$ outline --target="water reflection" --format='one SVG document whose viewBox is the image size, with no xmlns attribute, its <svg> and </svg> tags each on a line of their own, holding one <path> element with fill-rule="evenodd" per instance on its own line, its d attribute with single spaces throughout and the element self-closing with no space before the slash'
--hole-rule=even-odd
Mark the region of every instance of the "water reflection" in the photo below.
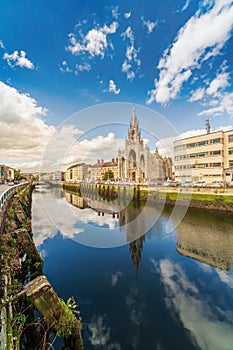
<svg viewBox="0 0 233 350">
<path fill-rule="evenodd" d="M 161 259 L 158 263 L 153 259 L 151 260 L 155 272 L 159 274 L 162 283 L 163 283 L 165 291 L 165 300 L 167 307 L 173 314 L 176 319 L 177 315 L 186 329 L 191 331 L 194 340 L 202 350 L 228 350 L 232 349 L 233 339 L 233 311 L 226 311 L 226 306 L 223 300 L 220 299 L 216 305 L 213 298 L 207 298 L 201 287 L 198 287 L 195 282 L 189 279 L 185 271 L 181 266 L 170 259 Z"/>
<path fill-rule="evenodd" d="M 101 207 L 94 210 L 86 205 L 76 194 L 72 195 L 56 190 L 52 192 L 43 192 L 43 198 L 52 206 L 56 219 L 64 230 L 59 231 L 52 225 L 47 216 L 39 193 L 33 193 L 33 229 L 35 240 L 41 251 L 49 254 L 45 261 L 46 274 L 57 284 L 56 289 L 61 297 L 73 295 L 79 302 L 84 323 L 83 333 L 87 349 L 115 350 L 145 350 L 149 349 L 162 350 L 184 349 L 189 350 L 231 350 L 233 342 L 233 275 L 232 269 L 233 248 L 232 243 L 233 219 L 211 214 L 190 211 L 174 233 L 169 235 L 165 230 L 170 213 L 165 211 L 150 231 L 140 237 L 135 236 L 134 227 L 135 217 L 139 215 L 143 208 L 136 203 L 132 203 L 119 212 L 101 211 Z M 86 235 L 93 226 L 92 234 L 97 234 L 97 228 L 104 226 L 110 235 L 114 232 L 130 244 L 114 249 L 95 249 L 77 244 L 70 240 L 75 234 Z M 140 224 L 142 229 L 153 212 L 147 207 L 143 219 Z M 68 212 L 63 213 L 68 206 Z M 80 233 L 76 233 L 79 228 Z"/>
<path fill-rule="evenodd" d="M 232 219 L 222 216 L 217 219 L 216 216 L 206 213 L 190 212 L 183 220 L 177 228 L 176 239 L 177 239 L 176 248 L 179 253 L 223 270 L 227 270 L 232 268 L 233 258 L 233 223 Z"/>
</svg>

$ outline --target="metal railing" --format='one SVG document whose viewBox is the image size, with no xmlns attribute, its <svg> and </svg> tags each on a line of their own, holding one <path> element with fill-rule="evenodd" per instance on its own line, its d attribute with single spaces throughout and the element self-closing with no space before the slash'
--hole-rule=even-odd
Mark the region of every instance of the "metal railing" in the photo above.
<svg viewBox="0 0 233 350">
<path fill-rule="evenodd" d="M 25 182 L 23 183 L 9 187 L 9 189 L 5 190 L 0 196 L 0 210 L 2 210 L 4 205 L 6 201 L 9 196 L 14 194 L 15 192 L 16 194 L 16 191 L 20 190 L 26 186 L 29 182 Z"/>
</svg>

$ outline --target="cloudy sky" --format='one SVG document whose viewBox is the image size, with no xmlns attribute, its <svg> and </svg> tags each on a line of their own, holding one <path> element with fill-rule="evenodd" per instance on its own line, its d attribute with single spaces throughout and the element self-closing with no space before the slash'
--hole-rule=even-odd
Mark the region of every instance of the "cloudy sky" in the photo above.
<svg viewBox="0 0 233 350">
<path fill-rule="evenodd" d="M 65 143 L 74 142 L 75 135 L 82 135 L 86 130 L 77 123 L 74 125 L 69 122 L 69 117 L 82 110 L 101 104 L 121 102 L 130 106 L 134 103 L 149 108 L 158 113 L 180 133 L 203 129 L 206 118 L 211 118 L 213 129 L 231 126 L 233 113 L 232 65 L 233 49 L 233 0 L 173 0 L 141 1 L 121 0 L 105 1 L 54 0 L 37 2 L 28 0 L 1 0 L 0 6 L 0 162 L 10 164 L 23 169 L 38 169 L 47 142 L 58 132 L 56 142 L 62 138 L 62 142 L 58 149 L 62 147 L 65 133 L 67 138 Z M 103 140 L 110 159 L 117 148 L 112 146 L 116 137 L 114 130 L 109 130 L 106 134 L 93 134 L 93 144 L 98 146 Z M 99 114 L 93 111 L 91 128 L 98 124 Z M 128 123 L 131 113 L 131 108 L 125 109 L 123 119 Z M 108 122 L 114 122 L 112 115 L 108 111 Z M 92 140 L 89 136 L 87 144 L 90 150 Z"/>
</svg>

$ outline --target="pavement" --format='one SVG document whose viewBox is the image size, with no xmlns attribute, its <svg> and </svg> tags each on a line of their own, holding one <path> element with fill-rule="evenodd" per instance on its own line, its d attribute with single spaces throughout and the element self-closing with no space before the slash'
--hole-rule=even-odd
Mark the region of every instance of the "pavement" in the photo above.
<svg viewBox="0 0 233 350">
<path fill-rule="evenodd" d="M 0 195 L 6 190 L 10 188 L 11 187 L 5 184 L 0 184 Z"/>
</svg>

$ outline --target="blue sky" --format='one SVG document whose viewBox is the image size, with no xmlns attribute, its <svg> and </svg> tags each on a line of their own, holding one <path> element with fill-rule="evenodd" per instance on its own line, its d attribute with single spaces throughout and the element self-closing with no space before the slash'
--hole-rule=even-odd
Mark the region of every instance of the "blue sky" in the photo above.
<svg viewBox="0 0 233 350">
<path fill-rule="evenodd" d="M 105 103 L 120 102 L 144 106 L 159 113 L 181 133 L 191 130 L 202 130 L 206 118 L 211 118 L 213 129 L 232 125 L 233 108 L 232 67 L 233 47 L 232 43 L 233 15 L 233 0 L 197 0 L 117 1 L 98 1 L 56 0 L 46 1 L 16 0 L 4 1 L 0 2 L 0 122 L 1 126 L 0 155 L 1 162 L 32 169 L 38 164 L 44 146 L 61 123 L 75 113 L 89 107 Z M 126 109 L 125 122 L 129 121 L 131 112 Z M 93 126 L 100 116 L 93 114 Z M 109 122 L 116 122 L 109 115 Z"/>
</svg>

